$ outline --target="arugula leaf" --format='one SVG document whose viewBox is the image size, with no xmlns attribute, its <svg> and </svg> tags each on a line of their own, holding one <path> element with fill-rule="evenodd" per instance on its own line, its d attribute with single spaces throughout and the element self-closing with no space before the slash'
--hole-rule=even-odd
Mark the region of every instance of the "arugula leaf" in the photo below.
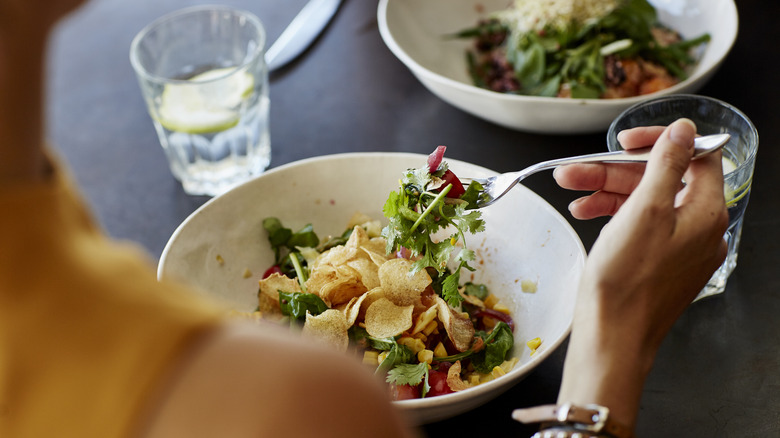
<svg viewBox="0 0 780 438">
<path fill-rule="evenodd" d="M 501 365 L 504 361 L 508 352 L 510 351 L 514 344 L 514 337 L 510 328 L 505 322 L 500 321 L 489 334 L 485 334 L 485 332 L 479 331 L 474 335 L 483 338 L 485 346 L 483 350 L 473 355 L 471 358 L 474 369 L 481 373 L 488 373 L 496 366 Z"/>
<path fill-rule="evenodd" d="M 298 231 L 294 233 L 291 229 L 284 227 L 279 219 L 274 217 L 268 217 L 263 220 L 263 228 L 267 231 L 269 242 L 274 252 L 275 258 L 274 265 L 278 266 L 283 274 L 291 278 L 295 278 L 302 269 L 296 269 L 296 260 L 304 270 L 302 271 L 307 273 L 305 259 L 296 247 L 309 247 L 314 248 L 319 245 L 319 238 L 313 230 L 312 224 L 308 224 Z M 291 257 L 296 257 L 295 261 Z"/>
<path fill-rule="evenodd" d="M 278 218 L 273 217 L 269 217 L 264 219 L 262 224 L 264 229 L 268 232 L 268 238 L 272 248 L 275 253 L 275 259 L 277 265 L 282 257 L 281 252 L 292 235 L 292 231 L 290 229 L 283 227 Z"/>
<path fill-rule="evenodd" d="M 392 338 L 378 338 L 370 336 L 365 328 L 355 325 L 354 325 L 348 329 L 348 335 L 351 342 L 367 349 L 370 348 L 381 351 L 390 351 L 398 343 Z"/>
<path fill-rule="evenodd" d="M 470 282 L 466 282 L 464 286 L 466 286 L 464 292 L 469 295 L 479 298 L 481 300 L 485 300 L 489 293 L 487 286 L 483 284 L 475 284 Z"/>
<path fill-rule="evenodd" d="M 290 248 L 299 247 L 316 247 L 319 243 L 319 239 L 314 231 L 311 224 L 308 224 L 300 230 L 292 234 L 286 243 L 286 246 Z"/>
<path fill-rule="evenodd" d="M 307 311 L 313 315 L 318 315 L 328 309 L 328 306 L 324 303 L 320 297 L 314 294 L 295 292 L 286 292 L 279 290 L 279 301 L 282 314 L 298 321 L 305 321 Z"/>
</svg>

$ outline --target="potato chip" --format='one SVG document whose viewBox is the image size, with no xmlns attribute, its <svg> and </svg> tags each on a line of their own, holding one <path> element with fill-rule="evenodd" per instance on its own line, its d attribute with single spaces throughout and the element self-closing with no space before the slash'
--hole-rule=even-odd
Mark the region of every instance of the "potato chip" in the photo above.
<svg viewBox="0 0 780 438">
<path fill-rule="evenodd" d="M 385 263 L 388 259 L 382 253 L 374 251 L 365 246 L 360 248 L 364 253 L 368 255 L 369 259 L 374 263 L 377 269 Z"/>
<path fill-rule="evenodd" d="M 369 295 L 369 293 L 365 293 L 357 297 L 353 298 L 345 305 L 340 309 L 344 314 L 347 322 L 348 328 L 354 325 L 360 315 L 361 307 L 362 304 Z"/>
<path fill-rule="evenodd" d="M 360 252 L 366 256 L 362 258 L 358 258 L 348 261 L 347 265 L 355 270 L 359 275 L 358 280 L 369 290 L 380 286 L 380 283 L 378 273 L 378 266 L 369 258 L 367 253 Z"/>
<path fill-rule="evenodd" d="M 366 311 L 369 306 L 379 299 L 385 297 L 384 292 L 381 288 L 382 287 L 378 287 L 368 291 L 362 296 L 366 297 L 362 299 L 358 319 L 360 320 L 364 320 Z"/>
<path fill-rule="evenodd" d="M 461 364 L 459 360 L 458 360 L 449 368 L 446 381 L 451 390 L 455 391 L 459 391 L 470 388 L 472 385 L 463 381 L 460 376 L 461 368 Z"/>
<path fill-rule="evenodd" d="M 458 351 L 463 352 L 469 349 L 473 341 L 475 331 L 468 315 L 458 312 L 453 309 L 440 297 L 436 295 L 436 306 L 438 309 L 438 315 L 439 319 L 443 324 L 448 336 L 452 343 Z"/>
<path fill-rule="evenodd" d="M 356 249 L 361 247 L 369 242 L 369 238 L 366 231 L 362 227 L 358 226 L 354 226 L 351 234 L 348 240 L 344 246 L 348 248 L 352 248 Z"/>
<path fill-rule="evenodd" d="M 261 305 L 266 306 L 271 303 L 275 303 L 275 307 L 279 309 L 279 290 L 292 293 L 297 292 L 301 292 L 301 287 L 297 280 L 278 273 L 274 273 L 266 278 L 259 281 L 259 288 L 258 297 Z"/>
<path fill-rule="evenodd" d="M 311 268 L 312 270 L 324 265 L 339 266 L 354 258 L 358 251 L 355 247 L 348 247 L 345 245 L 339 245 L 341 246 L 336 246 L 324 252 L 316 259 L 314 264 Z"/>
<path fill-rule="evenodd" d="M 381 338 L 392 337 L 400 334 L 409 329 L 412 325 L 412 314 L 414 309 L 414 305 L 404 306 L 398 306 L 386 298 L 379 298 L 367 308 L 365 316 L 365 323 L 367 332 L 374 337 Z"/>
<path fill-rule="evenodd" d="M 347 228 L 354 228 L 355 226 L 359 226 L 367 222 L 374 221 L 371 217 L 361 212 L 355 212 L 348 222 L 347 224 Z"/>
<path fill-rule="evenodd" d="M 270 298 L 272 297 L 268 295 L 263 293 L 258 293 L 258 304 L 257 311 L 269 314 L 274 314 L 280 312 L 280 305 L 277 292 L 277 299 Z"/>
<path fill-rule="evenodd" d="M 370 217 L 362 213 L 357 212 L 352 217 L 347 225 L 348 228 L 352 228 L 358 226 L 365 229 L 368 236 L 371 237 L 376 237 L 380 235 L 382 230 L 382 226 L 380 221 L 374 220 Z"/>
<path fill-rule="evenodd" d="M 461 295 L 465 302 L 481 309 L 485 309 L 486 307 L 485 303 L 482 300 L 475 296 L 463 293 Z"/>
<path fill-rule="evenodd" d="M 419 302 L 421 294 L 432 281 L 430 277 L 426 271 L 420 271 L 412 275 L 410 271 L 413 263 L 407 259 L 399 258 L 389 260 L 380 266 L 378 273 L 381 286 L 384 291 L 387 298 L 394 303 L 400 306 L 412 305 Z"/>
<path fill-rule="evenodd" d="M 354 269 L 347 265 L 340 265 L 336 266 L 326 265 L 321 265 L 310 271 L 310 276 L 306 283 L 307 288 L 310 293 L 316 294 L 330 307 L 335 307 L 341 304 L 347 303 L 352 298 L 360 295 L 368 290 L 360 281 L 361 275 Z"/>
<path fill-rule="evenodd" d="M 331 346 L 337 351 L 343 352 L 347 350 L 349 344 L 348 329 L 347 321 L 343 313 L 334 309 L 329 309 L 316 316 L 311 314 L 307 311 L 306 319 L 303 328 L 302 332 L 304 336 L 311 336 L 323 341 Z"/>
<path fill-rule="evenodd" d="M 386 249 L 387 243 L 385 239 L 381 237 L 374 237 L 369 240 L 369 242 L 363 245 L 362 248 L 375 253 L 380 254 L 387 260 L 387 254 Z"/>
<path fill-rule="evenodd" d="M 348 302 L 353 298 L 361 295 L 366 292 L 365 286 L 353 277 L 342 277 L 323 286 L 319 293 L 320 298 L 330 307 L 334 307 Z"/>
</svg>

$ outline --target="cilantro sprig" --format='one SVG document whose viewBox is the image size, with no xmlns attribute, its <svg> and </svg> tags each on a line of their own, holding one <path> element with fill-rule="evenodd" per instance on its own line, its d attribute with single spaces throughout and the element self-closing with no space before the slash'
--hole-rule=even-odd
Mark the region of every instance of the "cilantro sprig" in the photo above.
<svg viewBox="0 0 780 438">
<path fill-rule="evenodd" d="M 456 198 L 447 197 L 453 185 L 442 179 L 449 170 L 446 162 L 442 162 L 432 174 L 428 166 L 407 170 L 400 182 L 400 189 L 396 192 L 391 192 L 382 210 L 389 223 L 382 231 L 382 235 L 387 241 L 387 253 L 395 252 L 402 248 L 408 249 L 415 260 L 412 266 L 412 274 L 428 268 L 436 270 L 441 286 L 441 296 L 453 307 L 459 306 L 462 300 L 458 288 L 462 269 L 475 270 L 468 264 L 475 259 L 475 253 L 466 247 L 465 238 L 466 234 L 474 234 L 484 230 L 484 222 L 479 211 L 473 209 L 482 186 L 473 181 L 464 194 Z M 451 231 L 448 238 L 434 240 L 434 236 Z M 457 266 L 450 272 L 448 265 L 452 259 Z"/>
<path fill-rule="evenodd" d="M 428 380 L 429 373 L 428 364 L 425 362 L 421 362 L 416 364 L 401 364 L 397 365 L 387 373 L 386 382 L 389 383 L 394 383 L 398 385 L 405 385 L 416 386 L 422 383 L 421 390 L 421 398 L 424 398 L 430 390 L 430 386 Z"/>
</svg>

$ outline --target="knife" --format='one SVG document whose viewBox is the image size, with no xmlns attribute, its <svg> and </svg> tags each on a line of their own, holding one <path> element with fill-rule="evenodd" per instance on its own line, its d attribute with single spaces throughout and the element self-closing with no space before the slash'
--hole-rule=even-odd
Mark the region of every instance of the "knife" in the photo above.
<svg viewBox="0 0 780 438">
<path fill-rule="evenodd" d="M 269 72 L 277 69 L 287 64 L 303 52 L 317 37 L 326 26 L 339 7 L 341 0 L 310 0 L 303 8 L 266 52 L 265 57 Z"/>
</svg>

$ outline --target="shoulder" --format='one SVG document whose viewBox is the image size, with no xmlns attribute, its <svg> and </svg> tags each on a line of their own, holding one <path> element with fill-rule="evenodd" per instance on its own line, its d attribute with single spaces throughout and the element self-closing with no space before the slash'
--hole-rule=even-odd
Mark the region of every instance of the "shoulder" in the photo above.
<svg viewBox="0 0 780 438">
<path fill-rule="evenodd" d="M 149 438 L 177 436 L 253 436 L 317 436 L 321 437 L 372 436 L 410 436 L 398 412 L 393 408 L 381 383 L 357 361 L 274 327 L 258 327 L 241 324 L 229 324 L 221 328 L 187 357 L 169 380 L 167 389 L 153 406 L 145 436 Z"/>
</svg>

